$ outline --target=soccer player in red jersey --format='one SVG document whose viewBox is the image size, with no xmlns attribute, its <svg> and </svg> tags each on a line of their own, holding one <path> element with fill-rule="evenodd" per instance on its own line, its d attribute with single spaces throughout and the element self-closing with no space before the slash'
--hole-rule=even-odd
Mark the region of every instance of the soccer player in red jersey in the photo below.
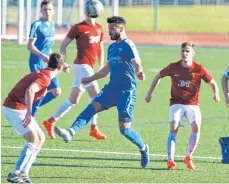
<svg viewBox="0 0 229 184">
<path fill-rule="evenodd" d="M 45 136 L 34 117 L 32 117 L 32 106 L 33 102 L 38 100 L 46 94 L 48 86 L 50 85 L 52 79 L 56 77 L 60 72 L 63 68 L 65 60 L 63 55 L 56 53 L 50 55 L 48 63 L 48 68 L 36 71 L 33 72 L 27 75 L 18 82 L 10 92 L 4 101 L 2 109 L 5 117 L 14 129 L 18 134 L 24 137 L 27 142 L 22 149 L 18 159 L 13 170 L 9 174 L 7 180 L 13 183 L 32 183 L 28 175 L 31 167 L 36 158 L 36 157 L 45 141 Z"/>
<path fill-rule="evenodd" d="M 49 135 L 53 139 L 55 136 L 54 129 L 54 125 L 56 121 L 67 113 L 74 105 L 79 103 L 81 97 L 85 90 L 87 91 L 90 97 L 90 102 L 92 102 L 94 98 L 98 93 L 99 89 L 97 81 L 94 81 L 90 83 L 85 85 L 80 82 L 82 78 L 91 76 L 94 74 L 93 67 L 95 63 L 96 59 L 98 59 L 100 69 L 103 68 L 104 62 L 103 34 L 104 34 L 102 26 L 96 23 L 96 19 L 86 16 L 86 18 L 84 21 L 74 25 L 70 30 L 61 45 L 60 52 L 66 54 L 66 48 L 75 38 L 77 49 L 77 55 L 75 59 L 73 64 L 72 69 L 74 76 L 72 84 L 71 92 L 69 96 L 59 107 L 53 116 L 43 123 Z M 91 130 L 89 135 L 99 140 L 106 139 L 106 136 L 101 133 L 98 129 L 97 124 L 97 113 L 91 120 Z"/>
<path fill-rule="evenodd" d="M 196 148 L 198 144 L 200 135 L 201 121 L 201 114 L 199 106 L 199 92 L 202 78 L 206 83 L 208 83 L 212 89 L 213 93 L 213 98 L 215 102 L 219 102 L 220 100 L 218 87 L 215 81 L 205 68 L 200 64 L 192 60 L 195 55 L 195 48 L 194 44 L 188 42 L 184 42 L 181 46 L 181 60 L 170 64 L 159 72 L 153 80 L 151 85 L 145 98 L 145 100 L 148 104 L 151 100 L 151 97 L 154 90 L 162 77 L 170 76 L 172 82 L 170 104 L 170 111 L 169 115 L 170 127 L 170 132 L 168 136 L 167 143 L 168 162 L 167 163 L 168 169 L 174 169 L 176 165 L 174 158 L 175 151 L 176 137 L 179 127 L 181 119 L 184 117 L 187 119 L 192 129 L 189 139 L 188 144 L 187 154 L 184 160 L 184 162 L 189 169 L 196 169 L 192 161 L 192 155 Z"/>
</svg>

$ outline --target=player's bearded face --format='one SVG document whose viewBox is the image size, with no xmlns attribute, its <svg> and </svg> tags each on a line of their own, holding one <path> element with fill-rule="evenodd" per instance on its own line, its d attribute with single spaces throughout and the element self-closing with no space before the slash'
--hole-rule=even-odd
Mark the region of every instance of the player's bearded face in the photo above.
<svg viewBox="0 0 229 184">
<path fill-rule="evenodd" d="M 108 28 L 109 30 L 110 39 L 113 40 L 118 40 L 120 37 L 120 28 L 115 24 L 113 24 L 111 23 Z"/>
</svg>

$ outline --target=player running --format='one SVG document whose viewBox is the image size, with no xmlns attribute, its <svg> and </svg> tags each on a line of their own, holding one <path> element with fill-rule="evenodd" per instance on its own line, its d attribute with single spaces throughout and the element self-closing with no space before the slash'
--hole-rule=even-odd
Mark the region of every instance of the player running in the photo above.
<svg viewBox="0 0 229 184">
<path fill-rule="evenodd" d="M 66 54 L 66 48 L 75 38 L 77 47 L 77 55 L 72 66 L 72 70 L 74 76 L 72 84 L 71 92 L 68 98 L 61 104 L 57 110 L 54 115 L 47 120 L 43 122 L 44 125 L 49 135 L 53 139 L 55 136 L 54 131 L 54 127 L 55 123 L 69 111 L 75 105 L 79 103 L 81 97 L 86 90 L 90 97 L 90 102 L 92 102 L 95 97 L 98 93 L 99 89 L 97 81 L 94 81 L 87 84 L 82 84 L 81 81 L 83 77 L 88 77 L 94 75 L 93 67 L 95 63 L 96 59 L 98 59 L 99 65 L 99 69 L 103 68 L 104 62 L 103 35 L 103 31 L 102 26 L 96 23 L 96 19 L 86 16 L 85 20 L 73 26 L 68 33 L 66 37 L 62 42 L 60 52 Z M 103 133 L 99 131 L 97 124 L 97 113 L 91 118 L 91 129 L 89 135 L 99 140 L 103 140 L 107 138 Z"/>
<path fill-rule="evenodd" d="M 200 135 L 201 121 L 201 115 L 199 105 L 199 93 L 201 82 L 201 78 L 210 85 L 213 91 L 213 99 L 217 102 L 221 101 L 220 100 L 218 87 L 215 81 L 204 67 L 196 62 L 192 60 L 195 55 L 195 49 L 194 44 L 188 42 L 184 42 L 181 46 L 181 60 L 170 64 L 159 72 L 153 80 L 149 90 L 145 98 L 146 102 L 150 103 L 152 94 L 156 87 L 159 83 L 160 79 L 167 76 L 171 77 L 172 83 L 171 91 L 170 108 L 169 116 L 170 128 L 170 132 L 168 136 L 167 143 L 167 148 L 168 158 L 167 165 L 168 169 L 175 169 L 176 164 L 174 160 L 176 140 L 176 136 L 179 128 L 180 123 L 183 117 L 187 119 L 192 129 L 189 139 L 187 153 L 184 162 L 189 169 L 196 169 L 192 161 L 192 156 L 198 144 Z"/>
</svg>

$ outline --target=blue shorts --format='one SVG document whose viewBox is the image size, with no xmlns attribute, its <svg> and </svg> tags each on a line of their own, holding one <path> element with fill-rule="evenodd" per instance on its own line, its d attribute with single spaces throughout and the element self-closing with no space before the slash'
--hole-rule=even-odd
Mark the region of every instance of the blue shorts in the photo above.
<svg viewBox="0 0 229 184">
<path fill-rule="evenodd" d="M 96 97 L 94 100 L 96 102 L 100 104 L 101 104 L 102 108 L 107 110 L 108 109 L 112 107 L 117 106 L 118 114 L 119 118 L 119 122 L 132 122 L 133 118 L 134 108 L 136 100 L 136 89 L 128 90 L 120 90 L 108 84 L 104 86 L 104 87 Z"/>
<path fill-rule="evenodd" d="M 36 71 L 47 68 L 47 64 L 43 61 L 42 60 L 40 61 L 35 63 L 29 62 L 30 71 L 32 71 L 30 72 Z M 52 79 L 50 84 L 48 88 L 48 90 L 53 89 L 59 88 L 60 86 L 58 77 L 56 77 Z"/>
</svg>

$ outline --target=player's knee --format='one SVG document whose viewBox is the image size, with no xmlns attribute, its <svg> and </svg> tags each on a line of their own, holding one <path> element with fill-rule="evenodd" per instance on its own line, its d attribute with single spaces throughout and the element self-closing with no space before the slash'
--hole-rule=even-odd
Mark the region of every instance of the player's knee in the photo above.
<svg viewBox="0 0 229 184">
<path fill-rule="evenodd" d="M 39 137 L 39 147 L 42 147 L 45 142 L 46 139 L 44 134 L 42 133 Z"/>
<path fill-rule="evenodd" d="M 51 92 L 54 96 L 60 96 L 62 92 L 61 89 L 62 88 L 55 88 L 57 89 L 52 89 Z"/>
</svg>

